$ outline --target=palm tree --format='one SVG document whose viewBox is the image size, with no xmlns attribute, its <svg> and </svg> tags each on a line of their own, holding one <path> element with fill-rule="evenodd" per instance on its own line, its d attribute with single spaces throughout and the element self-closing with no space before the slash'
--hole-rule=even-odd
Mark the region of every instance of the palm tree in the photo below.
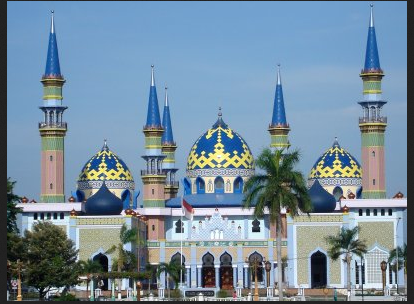
<svg viewBox="0 0 414 304">
<path fill-rule="evenodd" d="M 404 244 L 401 248 L 401 246 L 397 246 L 397 248 L 392 249 L 389 253 L 389 257 L 388 262 L 393 265 L 393 270 L 395 273 L 397 280 L 397 285 L 398 287 L 398 282 L 397 265 L 398 264 L 398 271 L 404 267 L 404 285 L 407 286 L 407 245 L 405 242 Z M 397 255 L 398 257 L 398 263 L 397 263 Z M 397 292 L 398 294 L 398 289 Z"/>
<path fill-rule="evenodd" d="M 360 228 L 357 226 L 352 229 L 348 229 L 344 227 L 342 227 L 341 231 L 336 235 L 327 236 L 325 239 L 329 246 L 328 253 L 329 257 L 335 262 L 340 256 L 345 255 L 345 259 L 344 259 L 347 264 L 347 288 L 349 293 L 351 286 L 351 265 L 352 255 L 355 254 L 361 257 L 367 252 L 367 247 L 365 241 L 360 241 L 357 237 Z"/>
<path fill-rule="evenodd" d="M 298 149 L 288 154 L 283 154 L 284 149 L 273 152 L 268 148 L 265 148 L 256 160 L 256 166 L 265 172 L 262 174 L 257 174 L 253 176 L 246 182 L 245 189 L 244 208 L 249 208 L 254 206 L 254 215 L 257 217 L 262 217 L 268 209 L 271 223 L 276 224 L 277 250 L 277 264 L 282 266 L 281 241 L 282 224 L 281 221 L 281 209 L 284 207 L 290 210 L 290 215 L 293 217 L 299 214 L 299 209 L 304 212 L 309 212 L 311 209 L 311 202 L 308 194 L 304 177 L 301 172 L 295 170 L 294 166 L 298 163 L 300 155 Z M 283 301 L 282 272 L 282 267 L 278 267 L 278 276 L 279 300 Z"/>
<path fill-rule="evenodd" d="M 86 281 L 87 283 L 86 288 L 87 286 L 86 292 L 88 296 L 88 293 L 89 283 L 91 279 L 90 274 L 95 273 L 97 273 L 103 271 L 102 265 L 97 261 L 91 260 L 93 259 L 88 259 L 87 261 L 83 260 L 79 261 L 80 270 L 80 274 L 85 274 L 87 277 Z"/>
<path fill-rule="evenodd" d="M 167 276 L 167 287 L 169 295 L 169 299 L 170 297 L 170 286 L 169 281 L 175 282 L 174 283 L 174 289 L 178 289 L 178 283 L 180 282 L 180 278 L 181 270 L 185 270 L 184 266 L 180 265 L 176 260 L 173 260 L 168 263 L 162 262 L 158 265 L 157 271 L 157 275 L 158 279 L 160 279 L 161 273 L 165 272 Z"/>
<path fill-rule="evenodd" d="M 127 251 L 123 248 L 124 245 L 134 241 L 137 239 L 138 233 L 137 229 L 136 228 L 128 229 L 127 228 L 126 224 L 124 223 L 120 231 L 120 241 L 118 245 L 114 245 L 104 253 L 109 254 L 111 254 L 117 251 L 117 271 L 119 272 L 123 271 L 125 264 L 128 260 L 129 255 Z M 121 291 L 121 280 L 119 277 L 118 282 L 118 289 L 120 293 Z"/>
</svg>

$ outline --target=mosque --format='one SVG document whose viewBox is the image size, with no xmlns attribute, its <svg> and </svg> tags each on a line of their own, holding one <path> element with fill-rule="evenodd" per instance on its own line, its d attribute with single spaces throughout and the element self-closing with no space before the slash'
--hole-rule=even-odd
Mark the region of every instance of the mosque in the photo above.
<svg viewBox="0 0 414 304">
<path fill-rule="evenodd" d="M 145 142 L 145 153 L 142 157 L 147 165 L 140 171 L 144 189 L 137 190 L 131 172 L 121 158 L 110 149 L 107 143 L 81 167 L 75 195 L 66 200 L 64 193 L 64 138 L 68 129 L 62 113 L 68 108 L 62 104 L 62 89 L 65 82 L 60 70 L 56 36 L 52 14 L 46 69 L 41 81 L 44 89 L 42 110 L 45 118 L 39 125 L 41 140 L 41 192 L 40 203 L 23 198 L 19 206 L 24 210 L 18 220 L 21 233 L 38 221 L 48 220 L 63 228 L 79 250 L 79 259 L 96 259 L 110 272 L 114 255 L 105 253 L 114 244 L 118 243 L 120 227 L 124 224 L 141 229 L 137 241 L 124 246 L 138 257 L 138 269 L 143 272 L 146 263 L 156 264 L 177 260 L 186 267 L 182 275 L 182 287 L 189 289 L 198 288 L 233 289 L 237 287 L 250 288 L 253 283 L 250 262 L 259 260 L 258 279 L 259 287 L 275 286 L 277 282 L 276 241 L 275 226 L 269 222 L 268 213 L 262 218 L 254 218 L 252 209 L 243 209 L 243 186 L 255 172 L 254 156 L 245 140 L 226 123 L 221 111 L 191 147 L 187 160 L 186 175 L 181 186 L 176 177 L 175 151 L 178 146 L 174 139 L 167 91 L 161 120 L 153 67 L 152 65 L 147 118 L 143 131 Z M 381 260 L 387 261 L 390 250 L 407 242 L 407 199 L 399 192 L 392 199 L 386 198 L 385 183 L 385 132 L 388 120 L 380 112 L 387 102 L 382 99 L 381 83 L 384 73 L 380 66 L 372 7 L 371 8 L 365 62 L 360 75 L 363 82 L 363 98 L 360 102 L 363 114 L 359 119 L 361 135 L 361 163 L 344 148 L 336 139 L 316 161 L 308 176 L 309 193 L 313 204 L 313 213 L 292 217 L 285 208 L 282 213 L 282 256 L 287 261 L 283 268 L 283 284 L 287 287 L 317 288 L 323 286 L 345 288 L 347 280 L 346 264 L 340 259 L 332 261 L 327 254 L 328 248 L 324 238 L 337 233 L 341 227 L 360 227 L 359 239 L 366 240 L 368 250 L 363 259 L 352 256 L 351 282 L 358 289 L 363 282 L 365 288 L 382 288 Z M 290 145 L 288 136 L 290 130 L 285 111 L 280 66 L 278 70 L 272 120 L 268 128 L 271 149 L 287 149 Z M 398 272 L 398 277 L 387 267 L 386 286 L 405 285 L 403 269 Z M 192 219 L 182 216 L 182 198 L 177 196 L 180 185 L 183 189 L 183 198 L 192 208 Z M 152 282 L 165 287 L 168 281 L 163 273 L 159 280 L 153 277 Z M 143 204 L 137 200 L 142 190 Z M 132 283 L 124 280 L 123 289 Z M 103 288 L 107 288 L 111 282 L 107 280 Z"/>
</svg>

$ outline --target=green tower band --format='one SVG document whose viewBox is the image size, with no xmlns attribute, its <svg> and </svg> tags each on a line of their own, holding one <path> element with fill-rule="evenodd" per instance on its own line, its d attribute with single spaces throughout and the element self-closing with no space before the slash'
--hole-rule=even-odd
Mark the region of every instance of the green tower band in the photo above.
<svg viewBox="0 0 414 304">
<path fill-rule="evenodd" d="M 273 148 L 280 149 L 285 149 L 290 147 L 290 143 L 288 139 L 288 134 L 290 130 L 290 128 L 279 128 L 275 127 L 277 128 L 269 128 L 268 131 L 270 132 L 271 136 L 271 145 L 269 145 Z"/>
</svg>

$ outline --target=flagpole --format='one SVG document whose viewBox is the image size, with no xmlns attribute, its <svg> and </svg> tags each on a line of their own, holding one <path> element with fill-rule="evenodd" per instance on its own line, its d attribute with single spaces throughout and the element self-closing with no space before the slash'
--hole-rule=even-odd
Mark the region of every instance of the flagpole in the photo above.
<svg viewBox="0 0 414 304">
<path fill-rule="evenodd" d="M 181 197 L 181 206 L 182 204 L 180 220 L 181 221 L 181 225 L 180 230 L 181 228 L 180 239 L 180 255 L 181 261 L 180 266 L 180 288 L 182 288 L 182 273 L 183 255 L 182 257 L 183 253 L 182 243 L 183 227 L 184 225 L 182 220 L 183 210 L 183 194 Z"/>
</svg>

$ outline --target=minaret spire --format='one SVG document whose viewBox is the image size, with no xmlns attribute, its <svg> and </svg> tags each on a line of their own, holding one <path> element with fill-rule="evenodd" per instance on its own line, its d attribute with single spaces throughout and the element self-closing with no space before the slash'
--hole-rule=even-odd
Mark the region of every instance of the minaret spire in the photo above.
<svg viewBox="0 0 414 304">
<path fill-rule="evenodd" d="M 49 41 L 47 57 L 46 65 L 45 74 L 42 78 L 54 78 L 63 79 L 63 76 L 61 74 L 59 60 L 57 42 L 55 30 L 54 19 L 54 12 L 52 9 L 51 14 L 51 25 L 49 37 Z"/>
<path fill-rule="evenodd" d="M 175 141 L 174 143 L 173 134 L 170 113 L 170 109 L 168 97 L 168 89 L 165 85 L 165 103 L 164 108 L 162 125 L 164 129 L 164 132 L 161 139 L 162 143 L 162 152 L 165 157 L 162 164 L 162 168 L 165 172 L 166 176 L 164 192 L 166 200 L 173 198 L 177 196 L 179 186 L 175 178 L 175 175 L 178 170 L 175 164 L 175 152 L 177 148 Z"/>
<path fill-rule="evenodd" d="M 365 61 L 364 69 L 363 69 L 362 73 L 366 73 L 373 72 L 382 73 L 380 66 L 377 43 L 376 41 L 376 37 L 374 23 L 373 8 L 373 4 L 371 4 L 369 27 L 367 41 L 367 43 Z"/>
<path fill-rule="evenodd" d="M 362 106 L 363 116 L 359 118 L 359 125 L 361 133 L 362 145 L 362 198 L 386 198 L 385 183 L 385 153 L 384 149 L 385 143 L 385 132 L 387 124 L 387 118 L 381 115 L 382 108 L 387 102 L 382 99 L 382 95 L 381 82 L 384 75 L 383 71 L 380 66 L 375 30 L 374 24 L 373 7 L 373 4 L 370 5 L 370 17 L 365 59 L 364 67 L 361 72 L 360 76 L 363 82 L 363 101 L 357 102 Z"/>
<path fill-rule="evenodd" d="M 171 145 L 171 144 L 175 145 L 173 138 L 172 126 L 171 125 L 170 111 L 169 107 L 167 87 L 165 87 L 165 103 L 163 115 L 163 120 L 162 125 L 164 129 L 164 132 L 162 138 L 162 144 L 165 145 Z"/>
<path fill-rule="evenodd" d="M 151 65 L 151 82 L 149 98 L 148 107 L 147 117 L 147 121 L 145 127 L 146 128 L 150 128 L 152 129 L 157 128 L 161 130 L 162 130 L 160 118 L 159 108 L 157 94 L 154 77 L 154 65 Z"/>
<path fill-rule="evenodd" d="M 283 93 L 281 79 L 280 68 L 280 64 L 278 64 L 277 79 L 274 102 L 272 120 L 269 126 L 269 131 L 271 134 L 271 147 L 278 149 L 289 148 L 290 144 L 288 140 L 288 134 L 290 130 L 289 125 L 286 120 L 286 116 L 285 111 Z"/>
<path fill-rule="evenodd" d="M 63 96 L 62 91 L 65 80 L 60 70 L 57 42 L 54 21 L 54 12 L 52 9 L 51 14 L 51 23 L 45 73 L 42 77 L 41 81 L 43 85 L 43 105 L 39 107 L 43 112 L 44 117 L 43 121 L 39 123 L 39 129 L 42 140 L 41 165 L 41 194 L 40 201 L 53 203 L 60 202 L 64 202 L 65 198 L 64 193 L 64 139 L 67 129 L 67 124 L 63 120 L 63 112 L 68 108 L 62 105 Z"/>
</svg>

